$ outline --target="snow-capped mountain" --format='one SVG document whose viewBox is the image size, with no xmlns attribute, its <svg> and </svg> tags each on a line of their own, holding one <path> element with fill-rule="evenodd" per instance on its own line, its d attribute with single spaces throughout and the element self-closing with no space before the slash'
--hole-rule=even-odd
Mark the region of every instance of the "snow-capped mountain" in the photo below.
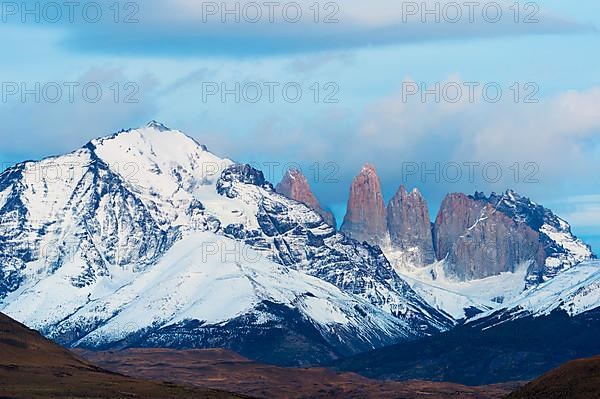
<svg viewBox="0 0 600 399">
<path fill-rule="evenodd" d="M 3 312 L 29 322 L 31 326 L 63 344 L 93 348 L 105 348 L 125 346 L 188 347 L 228 346 L 248 352 L 240 341 L 248 340 L 260 345 L 261 335 L 270 330 L 285 329 L 296 338 L 323 351 L 323 359 L 302 348 L 287 355 L 302 362 L 322 360 L 338 354 L 365 350 L 394 342 L 395 338 L 412 334 L 401 321 L 358 297 L 348 294 L 321 280 L 274 263 L 249 249 L 243 251 L 244 256 L 238 256 L 239 242 L 207 232 L 194 232 L 176 242 L 157 263 L 143 272 L 114 268 L 106 278 L 100 278 L 97 283 L 81 287 L 74 286 L 70 280 L 71 272 L 79 267 L 80 259 L 76 258 L 65 264 L 55 273 L 35 285 L 8 295 Z M 274 332 L 269 339 L 278 339 Z M 231 251 L 225 256 L 220 250 Z"/>
<path fill-rule="evenodd" d="M 594 259 L 591 248 L 572 234 L 569 224 L 548 209 L 510 190 L 503 194 L 492 194 L 488 197 L 480 193 L 470 196 L 462 194 L 449 194 L 443 202 L 434 227 L 434 240 L 438 261 L 423 267 L 404 261 L 405 254 L 400 251 L 385 251 L 388 257 L 398 272 L 411 286 L 432 305 L 458 319 L 471 317 L 475 313 L 501 308 L 527 291 L 584 262 Z"/>
<path fill-rule="evenodd" d="M 501 309 L 492 310 L 476 316 L 470 321 L 479 325 L 485 324 L 485 328 L 522 318 L 531 316 L 535 318 L 549 315 L 555 311 L 563 311 L 571 317 L 596 309 L 600 308 L 600 261 L 589 261 L 568 269 L 549 280 L 537 286 L 526 291 L 521 295 L 509 302 L 504 304 Z"/>
<path fill-rule="evenodd" d="M 597 355 L 600 349 L 600 261 L 587 261 L 559 273 L 549 280 L 527 290 L 496 308 L 477 315 L 447 332 L 415 341 L 405 342 L 353 356 L 336 363 L 341 370 L 357 372 L 369 377 L 387 379 L 422 379 L 451 381 L 471 385 L 493 384 L 502 382 L 530 380 L 563 363 L 579 358 Z M 487 289 L 494 289 L 492 280 L 478 292 L 470 291 L 475 297 Z"/>
<path fill-rule="evenodd" d="M 501 195 L 493 193 L 487 200 L 490 204 L 495 204 L 495 209 L 510 217 L 518 223 L 524 223 L 535 231 L 539 232 L 539 239 L 542 245 L 545 256 L 544 262 L 539 269 L 531 269 L 528 275 L 528 285 L 536 285 L 551 279 L 563 271 L 581 263 L 595 258 L 592 251 L 591 247 L 573 235 L 569 223 L 556 215 L 550 210 L 524 197 L 510 190 Z"/>
<path fill-rule="evenodd" d="M 281 182 L 277 185 L 276 190 L 279 193 L 289 198 L 306 205 L 322 216 L 325 222 L 334 227 L 336 226 L 335 217 L 331 211 L 323 209 L 310 187 L 308 180 L 304 174 L 299 169 L 291 167 L 286 171 Z"/>
<path fill-rule="evenodd" d="M 457 320 L 466 319 L 478 313 L 501 307 L 503 303 L 514 299 L 530 288 L 534 287 L 583 262 L 594 258 L 591 248 L 572 234 L 569 224 L 548 209 L 510 190 L 502 194 L 492 193 L 489 197 L 478 192 L 473 195 L 453 193 L 446 195 L 432 226 L 426 201 L 417 189 L 410 191 L 401 186 L 386 207 L 379 178 L 373 165 L 365 165 L 353 181 L 350 190 L 347 211 L 341 231 L 354 238 L 380 247 L 398 274 L 421 296 L 432 306 Z"/>
<path fill-rule="evenodd" d="M 224 346 L 264 360 L 287 364 L 314 362 L 383 345 L 399 340 L 416 338 L 450 328 L 454 324 L 447 315 L 430 306 L 396 274 L 379 248 L 354 242 L 325 223 L 321 216 L 304 205 L 277 194 L 260 171 L 217 156 L 183 133 L 153 122 L 143 128 L 124 131 L 91 142 L 70 154 L 17 165 L 0 174 L 0 311 L 67 345 L 91 347 L 150 346 L 187 347 Z"/>
</svg>

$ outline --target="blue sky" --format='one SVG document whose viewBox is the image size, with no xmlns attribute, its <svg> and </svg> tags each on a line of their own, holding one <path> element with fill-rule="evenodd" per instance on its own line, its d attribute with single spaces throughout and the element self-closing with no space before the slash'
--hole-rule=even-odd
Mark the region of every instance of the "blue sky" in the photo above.
<svg viewBox="0 0 600 399">
<path fill-rule="evenodd" d="M 301 165 L 322 202 L 342 217 L 350 181 L 365 162 L 376 164 L 388 199 L 401 183 L 423 190 L 434 212 L 446 192 L 502 191 L 510 187 L 552 208 L 572 223 L 574 230 L 600 248 L 600 181 L 598 177 L 600 144 L 600 35 L 600 4 L 595 0 L 521 2 L 518 24 L 510 7 L 514 2 L 498 2 L 504 14 L 500 21 L 492 24 L 475 11 L 474 21 L 422 21 L 420 13 L 408 15 L 408 2 L 346 0 L 340 3 L 320 2 L 319 23 L 315 23 L 309 1 L 298 1 L 304 15 L 300 23 L 290 23 L 276 13 L 274 21 L 245 22 L 221 21 L 220 15 L 207 15 L 206 3 L 186 0 L 122 2 L 116 24 L 112 2 L 99 3 L 104 15 L 93 24 L 76 11 L 72 24 L 65 15 L 53 24 L 42 15 L 38 23 L 31 15 L 22 23 L 22 10 L 3 10 L 0 23 L 2 62 L 0 66 L 4 92 L 9 84 L 27 85 L 73 82 L 99 85 L 104 92 L 97 103 L 89 103 L 78 90 L 72 102 L 64 94 L 57 103 L 9 94 L 1 104 L 0 158 L 3 164 L 66 152 L 83 145 L 89 139 L 156 119 L 193 136 L 217 153 L 271 170 L 268 177 L 277 182 L 288 162 Z M 472 103 L 463 97 L 456 103 L 402 96 L 409 84 L 426 87 L 461 85 L 466 82 L 493 83 L 504 90 L 501 101 L 491 104 L 477 95 Z M 263 97 L 256 103 L 202 96 L 207 84 L 247 86 L 266 82 L 299 85 L 304 95 L 296 104 L 285 100 L 279 88 L 272 103 Z M 448 171 L 460 164 L 463 177 L 455 179 L 410 173 L 414 167 Z M 498 165 L 503 173 L 500 179 L 483 178 L 483 166 Z M 535 104 L 521 101 L 535 87 Z M 533 9 L 537 23 L 524 24 L 523 20 Z M 466 165 L 480 164 L 472 181 Z M 333 11 L 338 23 L 326 24 L 322 20 Z M 520 102 L 514 103 L 512 87 L 518 82 Z M 27 7 L 43 6 L 49 2 L 27 1 Z M 338 102 L 324 103 L 327 93 Z M 125 103 L 128 93 L 138 102 Z M 314 101 L 315 88 L 319 88 L 319 102 Z M 129 15 L 138 23 L 123 23 Z M 115 83 L 120 90 L 115 102 Z M 451 2 L 440 1 L 440 8 Z"/>
</svg>

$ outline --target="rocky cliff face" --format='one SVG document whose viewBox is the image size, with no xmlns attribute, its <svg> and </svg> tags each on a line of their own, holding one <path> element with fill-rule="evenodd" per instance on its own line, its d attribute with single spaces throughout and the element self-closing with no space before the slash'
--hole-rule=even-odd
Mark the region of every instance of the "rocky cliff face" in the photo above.
<svg viewBox="0 0 600 399">
<path fill-rule="evenodd" d="M 537 284 L 551 278 L 561 271 L 593 257 L 589 247 L 572 235 L 569 225 L 547 209 L 511 191 L 504 194 L 492 194 L 489 198 L 480 193 L 470 196 L 462 194 L 451 194 L 446 197 L 442 204 L 434 226 L 434 240 L 436 255 L 439 260 L 446 259 L 445 270 L 451 275 L 464 281 L 498 275 L 504 272 L 514 272 L 519 265 L 528 265 L 527 278 L 529 284 Z"/>
<path fill-rule="evenodd" d="M 381 245 L 389 241 L 389 237 L 387 229 L 386 210 L 383 198 L 380 181 L 375 169 L 372 165 L 365 165 L 359 174 L 353 181 L 350 191 L 350 196 L 348 201 L 347 212 L 345 216 L 341 231 L 351 237 L 361 242 L 365 241 L 374 244 Z"/>
<path fill-rule="evenodd" d="M 412 263 L 419 265 L 432 264 L 435 260 L 435 254 L 433 245 L 431 223 L 427 204 L 420 192 L 416 189 L 409 193 L 404 186 L 401 186 L 398 191 L 388 204 L 387 209 L 387 223 L 392 247 L 410 254 Z"/>
<path fill-rule="evenodd" d="M 385 208 L 380 182 L 374 167 L 370 165 L 366 165 L 352 183 L 347 211 L 341 231 L 355 239 L 368 242 L 373 245 L 379 245 L 386 253 L 395 266 L 401 268 L 405 265 L 415 265 L 420 266 L 430 264 L 435 261 L 435 254 L 433 244 L 430 218 L 426 201 L 417 189 L 409 193 L 403 185 Z"/>
<path fill-rule="evenodd" d="M 538 233 L 525 224 L 519 223 L 495 209 L 491 204 L 487 204 L 481 211 L 481 217 L 455 241 L 449 253 L 448 260 L 445 267 L 446 271 L 464 281 L 489 277 L 498 275 L 504 272 L 516 272 L 516 268 L 525 262 L 532 269 L 538 270 L 544 263 L 545 257 Z"/>
<path fill-rule="evenodd" d="M 453 193 L 446 196 L 441 204 L 434 226 L 433 234 L 435 250 L 438 261 L 447 257 L 453 245 L 458 239 L 469 227 L 473 226 L 480 216 L 484 204 L 474 200 L 465 194 L 459 193 Z"/>
<path fill-rule="evenodd" d="M 464 281 L 489 277 L 505 272 L 514 272 L 516 267 L 526 262 L 532 270 L 538 270 L 543 266 L 545 259 L 543 250 L 538 233 L 524 223 L 520 223 L 498 210 L 493 202 L 479 194 L 472 196 L 461 194 L 450 194 L 444 199 L 435 223 L 434 231 L 436 252 L 438 259 L 446 259 L 445 270 L 450 275 Z"/>
<path fill-rule="evenodd" d="M 336 222 L 333 213 L 322 208 L 318 200 L 311 190 L 308 180 L 302 172 L 295 168 L 290 168 L 285 174 L 281 182 L 277 185 L 276 190 L 279 193 L 291 199 L 304 204 L 319 214 L 327 224 L 333 227 L 336 227 Z"/>
<path fill-rule="evenodd" d="M 402 272 L 414 266 L 430 265 L 436 261 L 444 261 L 444 269 L 450 278 L 456 278 L 462 281 L 476 280 L 519 270 L 525 270 L 527 286 L 534 286 L 552 278 L 562 271 L 593 258 L 592 249 L 573 235 L 567 222 L 556 216 L 551 211 L 512 191 L 501 194 L 493 193 L 488 197 L 479 192 L 472 196 L 460 193 L 448 194 L 441 205 L 432 232 L 427 204 L 418 190 L 408 191 L 402 186 L 385 208 L 380 182 L 374 167 L 366 165 L 352 183 L 347 211 L 341 231 L 354 239 L 380 246 L 398 271 Z"/>
<path fill-rule="evenodd" d="M 595 259 L 591 247 L 576 237 L 572 232 L 569 223 L 556 215 L 550 210 L 512 191 L 508 191 L 503 194 L 492 194 L 487 201 L 494 204 L 498 210 L 520 223 L 524 223 L 538 233 L 545 257 L 543 267 L 536 270 L 531 270 L 528 276 L 528 285 L 535 285 L 550 280 L 560 273 L 585 261 Z"/>
<path fill-rule="evenodd" d="M 437 309 L 452 315 L 456 320 L 471 317 L 478 312 L 496 308 L 525 290 L 536 287 L 575 266 L 594 258 L 590 247 L 573 235 L 567 222 L 555 215 L 551 211 L 512 191 L 500 194 L 493 193 L 488 197 L 481 193 L 470 195 L 458 193 L 446 195 L 432 229 L 426 202 L 418 190 L 408 191 L 402 185 L 385 209 L 380 183 L 374 168 L 366 165 L 354 180 L 350 192 L 347 212 L 341 232 L 353 238 L 379 247 L 398 275 L 406 279 L 411 287 Z"/>
</svg>

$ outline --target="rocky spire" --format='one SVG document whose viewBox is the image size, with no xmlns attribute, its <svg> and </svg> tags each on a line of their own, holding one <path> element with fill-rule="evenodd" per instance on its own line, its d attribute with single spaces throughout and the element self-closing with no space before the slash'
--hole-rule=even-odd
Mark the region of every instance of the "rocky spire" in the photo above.
<svg viewBox="0 0 600 399">
<path fill-rule="evenodd" d="M 308 180 L 302 172 L 295 168 L 289 168 L 286 172 L 281 182 L 277 185 L 276 190 L 279 193 L 289 198 L 306 205 L 320 215 L 326 223 L 333 227 L 336 227 L 336 222 L 333 213 L 322 208 L 318 200 L 311 190 Z"/>
<path fill-rule="evenodd" d="M 350 196 L 348 201 L 347 210 L 341 230 L 342 232 L 359 241 L 366 241 L 372 244 L 384 244 L 388 238 L 386 212 L 380 182 L 375 169 L 372 165 L 365 165 L 353 181 L 350 191 Z"/>
<path fill-rule="evenodd" d="M 391 243 L 392 247 L 405 251 L 412 254 L 411 258 L 412 264 L 423 265 L 432 264 L 435 260 L 435 254 L 433 246 L 431 223 L 427 204 L 420 192 L 416 188 L 409 194 L 404 186 L 400 186 L 398 191 L 388 204 L 387 211 L 387 224 L 390 235 Z"/>
</svg>

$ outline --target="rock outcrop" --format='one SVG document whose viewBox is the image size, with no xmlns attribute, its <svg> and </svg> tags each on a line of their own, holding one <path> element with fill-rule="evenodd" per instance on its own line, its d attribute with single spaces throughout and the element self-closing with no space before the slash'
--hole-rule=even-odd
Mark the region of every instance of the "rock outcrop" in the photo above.
<svg viewBox="0 0 600 399">
<path fill-rule="evenodd" d="M 411 254 L 411 263 L 418 265 L 426 265 L 435 262 L 435 254 L 433 245 L 431 223 L 427 204 L 420 192 L 416 189 L 409 193 L 404 186 L 400 186 L 398 191 L 388 204 L 387 209 L 387 223 L 392 247 L 405 252 Z"/>
<path fill-rule="evenodd" d="M 426 201 L 417 189 L 409 193 L 402 185 L 386 207 L 383 198 L 380 181 L 374 167 L 366 164 L 353 181 L 348 202 L 347 212 L 341 230 L 342 232 L 359 241 L 365 241 L 373 245 L 379 245 L 389 255 L 395 264 L 407 264 L 419 266 L 430 264 L 436 261 L 433 243 L 431 222 Z"/>
<path fill-rule="evenodd" d="M 446 196 L 441 204 L 434 226 L 433 234 L 435 251 L 438 261 L 448 257 L 453 245 L 458 239 L 462 235 L 480 218 L 481 212 L 485 204 L 474 200 L 465 194 L 459 193 L 453 193 Z"/>
<path fill-rule="evenodd" d="M 572 234 L 569 224 L 551 211 L 512 191 L 500 194 L 493 193 L 488 197 L 481 193 L 470 195 L 459 193 L 448 194 L 443 201 L 432 230 L 426 201 L 418 190 L 408 192 L 405 187 L 401 186 L 386 208 L 379 179 L 373 166 L 366 165 L 352 183 L 348 205 L 341 232 L 359 241 L 380 246 L 397 269 L 406 266 L 422 266 L 445 260 L 444 267 L 448 277 L 466 281 L 486 278 L 508 272 L 515 272 L 520 268 L 526 268 L 526 283 L 530 288 L 550 279 L 559 273 L 584 261 L 594 258 L 591 248 Z"/>
<path fill-rule="evenodd" d="M 389 241 L 389 237 L 387 227 L 386 210 L 382 193 L 380 181 L 375 169 L 373 165 L 365 165 L 359 174 L 353 181 L 350 191 L 346 214 L 340 231 L 361 242 L 365 241 L 375 245 L 383 245 Z"/>
<path fill-rule="evenodd" d="M 311 189 L 308 181 L 304 174 L 299 170 L 295 168 L 289 168 L 286 172 L 281 182 L 277 185 L 276 190 L 279 193 L 291 199 L 304 204 L 319 214 L 327 224 L 333 227 L 336 227 L 336 223 L 335 218 L 332 212 L 322 208 L 318 200 Z"/>
<path fill-rule="evenodd" d="M 477 192 L 473 197 L 462 194 L 449 194 L 443 201 L 434 226 L 434 243 L 436 255 L 439 260 L 446 259 L 445 270 L 452 276 L 464 281 L 498 275 L 504 272 L 514 272 L 519 265 L 528 265 L 527 278 L 529 284 L 537 284 L 554 276 L 559 272 L 593 257 L 590 248 L 572 235 L 568 223 L 554 215 L 551 211 L 511 191 L 499 195 L 494 193 L 489 197 Z"/>
<path fill-rule="evenodd" d="M 545 257 L 538 233 L 525 224 L 517 222 L 494 208 L 491 204 L 487 204 L 482 210 L 481 217 L 457 239 L 449 253 L 445 269 L 452 275 L 464 281 L 484 278 L 497 275 L 506 272 L 515 272 L 517 267 L 525 262 L 529 268 L 537 270 L 544 264 Z"/>
<path fill-rule="evenodd" d="M 437 217 L 434 228 L 435 248 L 438 259 L 446 259 L 445 270 L 448 274 L 463 281 L 485 278 L 507 272 L 514 272 L 519 265 L 529 262 L 529 267 L 536 270 L 542 267 L 545 260 L 543 248 L 540 241 L 539 233 L 526 224 L 518 221 L 498 210 L 495 203 L 477 192 L 474 197 L 463 194 L 450 194 L 444 199 Z"/>
</svg>

